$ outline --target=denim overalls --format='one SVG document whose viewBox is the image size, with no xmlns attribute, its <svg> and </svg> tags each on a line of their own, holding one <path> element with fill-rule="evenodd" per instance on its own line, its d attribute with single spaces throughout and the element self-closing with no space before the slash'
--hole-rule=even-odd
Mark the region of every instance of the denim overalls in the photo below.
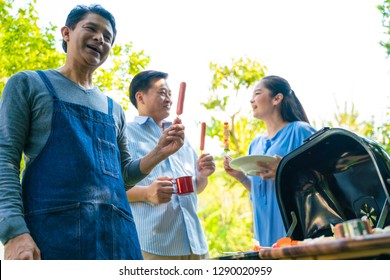
<svg viewBox="0 0 390 280">
<path fill-rule="evenodd" d="M 27 225 L 34 240 L 41 251 L 42 259 L 73 259 L 142 259 L 141 251 L 134 221 L 126 195 L 120 167 L 120 157 L 116 137 L 115 123 L 112 114 L 113 105 L 112 100 L 108 97 L 108 114 L 97 111 L 84 106 L 61 101 L 47 77 L 42 71 L 37 71 L 53 98 L 53 111 L 51 129 L 51 133 L 45 146 L 26 171 L 22 181 L 24 210 Z"/>
</svg>

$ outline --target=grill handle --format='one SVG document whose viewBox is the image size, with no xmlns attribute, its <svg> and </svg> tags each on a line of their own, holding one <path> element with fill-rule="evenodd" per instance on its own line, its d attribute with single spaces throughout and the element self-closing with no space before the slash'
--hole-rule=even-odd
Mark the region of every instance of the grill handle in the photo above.
<svg viewBox="0 0 390 280">
<path fill-rule="evenodd" d="M 297 219 L 296 215 L 294 211 L 291 211 L 292 222 L 290 228 L 289 226 L 289 230 L 287 232 L 286 237 L 291 237 L 297 224 Z"/>
<path fill-rule="evenodd" d="M 318 131 L 304 140 L 303 142 L 305 143 L 309 142 L 318 137 L 330 129 L 330 127 L 324 127 Z"/>
</svg>

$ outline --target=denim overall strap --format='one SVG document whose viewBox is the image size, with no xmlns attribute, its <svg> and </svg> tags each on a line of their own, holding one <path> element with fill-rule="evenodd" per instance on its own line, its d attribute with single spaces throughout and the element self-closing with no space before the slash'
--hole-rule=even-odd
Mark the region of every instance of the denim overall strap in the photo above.
<svg viewBox="0 0 390 280">
<path fill-rule="evenodd" d="M 111 98 L 107 97 L 108 107 L 108 115 L 111 116 L 112 116 L 113 106 L 113 102 Z"/>
<path fill-rule="evenodd" d="M 47 77 L 42 70 L 38 70 L 35 72 L 37 72 L 47 88 L 49 92 L 53 97 L 58 98 L 56 91 L 55 91 L 53 86 Z"/>
<path fill-rule="evenodd" d="M 81 105 L 65 102 L 59 99 L 57 94 L 44 72 L 38 72 L 43 81 L 53 97 L 53 109 L 51 131 L 49 138 L 43 149 L 26 170 L 22 181 L 25 218 L 31 234 L 41 251 L 42 259 L 142 259 L 140 247 L 133 217 L 127 199 L 123 180 L 120 169 L 120 156 L 116 138 L 116 128 L 112 113 L 112 100 L 108 98 L 108 114 L 103 113 Z"/>
</svg>

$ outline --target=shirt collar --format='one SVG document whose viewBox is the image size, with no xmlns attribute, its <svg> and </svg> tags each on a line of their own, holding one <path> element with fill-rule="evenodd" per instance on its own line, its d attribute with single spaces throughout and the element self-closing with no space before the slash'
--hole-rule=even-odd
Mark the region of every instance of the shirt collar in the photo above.
<svg viewBox="0 0 390 280">
<path fill-rule="evenodd" d="M 148 116 L 135 116 L 134 118 L 134 122 L 136 122 L 141 125 L 145 124 L 148 120 L 150 120 L 154 122 L 152 118 Z"/>
<path fill-rule="evenodd" d="M 135 116 L 134 118 L 134 122 L 138 123 L 138 124 L 142 125 L 148 122 L 149 121 L 153 122 L 154 123 L 155 123 L 153 119 L 151 117 L 147 116 Z M 163 120 L 162 123 L 168 123 L 168 128 L 172 123 L 171 121 Z"/>
</svg>

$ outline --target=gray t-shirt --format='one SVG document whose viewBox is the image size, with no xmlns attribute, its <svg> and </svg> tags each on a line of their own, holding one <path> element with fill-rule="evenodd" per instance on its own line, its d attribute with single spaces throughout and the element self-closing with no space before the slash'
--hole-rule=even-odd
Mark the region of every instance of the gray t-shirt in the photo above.
<svg viewBox="0 0 390 280">
<path fill-rule="evenodd" d="M 24 71 L 16 74 L 9 79 L 4 89 L 0 106 L 0 240 L 4 244 L 11 238 L 23 233 L 29 232 L 24 221 L 22 198 L 22 191 L 20 181 L 20 160 L 24 152 L 26 167 L 33 162 L 45 145 L 49 137 L 51 130 L 52 109 L 53 105 L 52 96 L 39 76 L 35 71 Z M 46 70 L 45 72 L 61 100 L 71 103 L 83 105 L 95 110 L 107 113 L 108 109 L 107 97 L 98 88 L 88 89 L 83 88 L 55 70 Z M 139 159 L 135 160 L 131 158 L 130 152 L 127 144 L 126 125 L 125 115 L 121 106 L 113 101 L 113 115 L 116 126 L 117 142 L 121 157 L 122 174 L 127 188 L 134 185 L 146 176 L 139 171 Z"/>
</svg>

